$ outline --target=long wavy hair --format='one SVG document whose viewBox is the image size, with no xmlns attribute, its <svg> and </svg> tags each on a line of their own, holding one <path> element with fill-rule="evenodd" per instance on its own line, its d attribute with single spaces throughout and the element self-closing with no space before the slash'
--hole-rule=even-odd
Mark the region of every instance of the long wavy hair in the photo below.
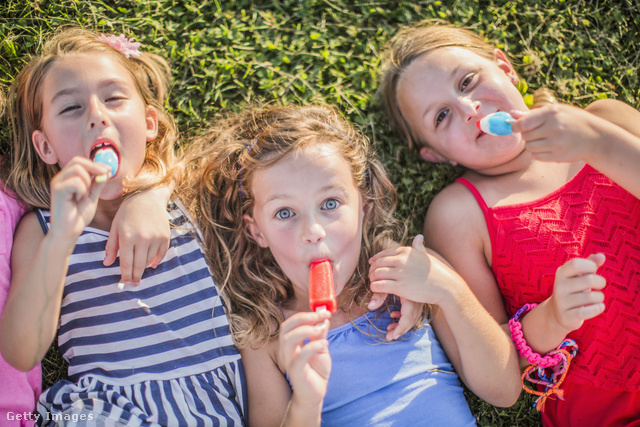
<svg viewBox="0 0 640 427">
<path fill-rule="evenodd" d="M 366 311 L 366 304 L 371 295 L 368 280 L 369 258 L 379 251 L 405 239 L 406 229 L 393 215 L 397 200 L 396 192 L 381 163 L 377 160 L 367 139 L 359 133 L 330 106 L 286 106 L 282 107 L 259 107 L 219 122 L 191 144 L 187 151 L 185 171 L 187 175 L 185 193 L 203 232 L 207 256 L 227 306 L 234 341 L 239 348 L 264 344 L 277 337 L 280 323 L 284 320 L 282 309 L 294 296 L 293 285 L 280 268 L 268 248 L 262 248 L 251 238 L 243 218 L 244 214 L 252 215 L 254 207 L 252 186 L 255 173 L 271 166 L 294 153 L 314 144 L 330 144 L 340 152 L 349 164 L 355 184 L 363 197 L 365 210 L 361 251 L 356 269 L 339 297 L 339 306 L 348 310 L 354 303 Z"/>
<path fill-rule="evenodd" d="M 142 52 L 140 56 L 127 58 L 123 53 L 98 40 L 100 33 L 90 30 L 74 27 L 61 30 L 45 43 L 41 53 L 33 58 L 20 72 L 10 88 L 8 99 L 9 109 L 8 113 L 13 128 L 12 159 L 12 166 L 7 178 L 7 186 L 17 194 L 20 199 L 30 206 L 40 208 L 48 208 L 50 203 L 50 181 L 60 169 L 59 165 L 48 165 L 41 160 L 32 143 L 32 135 L 35 130 L 41 130 L 42 122 L 42 89 L 44 81 L 53 66 L 67 56 L 95 52 L 110 56 L 129 71 L 139 94 L 146 105 L 155 108 L 158 119 L 158 135 L 153 141 L 147 142 L 145 160 L 141 170 L 136 177 L 125 183 L 127 189 L 130 194 L 169 181 L 171 177 L 169 171 L 175 162 L 174 145 L 178 135 L 172 117 L 165 111 L 164 102 L 169 86 L 170 78 L 170 69 L 165 59 L 155 54 Z"/>
<path fill-rule="evenodd" d="M 441 20 L 427 20 L 399 30 L 391 40 L 387 49 L 378 91 L 388 117 L 393 127 L 400 132 L 407 141 L 410 148 L 418 148 L 422 146 L 428 146 L 428 141 L 421 141 L 419 136 L 409 125 L 400 111 L 397 96 L 397 88 L 399 80 L 408 67 L 418 58 L 423 55 L 438 49 L 448 47 L 459 47 L 464 48 L 482 57 L 493 61 L 496 46 L 490 44 L 473 31 L 453 25 Z M 533 108 L 543 105 L 556 102 L 555 97 L 548 88 L 540 88 L 534 94 Z"/>
</svg>

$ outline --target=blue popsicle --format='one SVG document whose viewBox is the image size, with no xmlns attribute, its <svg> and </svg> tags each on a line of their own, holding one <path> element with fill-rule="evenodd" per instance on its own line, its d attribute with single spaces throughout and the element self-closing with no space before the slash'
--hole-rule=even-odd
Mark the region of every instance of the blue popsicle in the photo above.
<svg viewBox="0 0 640 427">
<path fill-rule="evenodd" d="M 101 163 L 106 165 L 110 167 L 109 178 L 112 178 L 117 172 L 119 166 L 119 162 L 117 154 L 113 148 L 108 147 L 98 149 L 93 155 L 93 162 Z"/>
<path fill-rule="evenodd" d="M 492 113 L 477 121 L 477 127 L 484 132 L 493 135 L 497 135 L 502 136 L 512 134 L 511 122 L 515 119 L 509 114 L 501 111 L 500 112 Z"/>
</svg>

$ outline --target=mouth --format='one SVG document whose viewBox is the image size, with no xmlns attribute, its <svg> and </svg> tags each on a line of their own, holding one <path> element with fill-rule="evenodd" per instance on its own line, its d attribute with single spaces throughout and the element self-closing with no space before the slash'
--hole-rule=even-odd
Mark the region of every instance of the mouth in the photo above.
<svg viewBox="0 0 640 427">
<path fill-rule="evenodd" d="M 90 152 L 90 159 L 95 162 L 102 163 L 112 168 L 109 174 L 109 178 L 113 178 L 119 171 L 120 159 L 120 153 L 117 147 L 109 141 L 101 140 L 93 145 Z"/>
<path fill-rule="evenodd" d="M 333 266 L 333 264 L 329 258 L 327 257 L 315 257 L 317 258 L 313 258 L 309 264 L 309 267 L 315 264 L 323 262 L 327 262 Z"/>
</svg>

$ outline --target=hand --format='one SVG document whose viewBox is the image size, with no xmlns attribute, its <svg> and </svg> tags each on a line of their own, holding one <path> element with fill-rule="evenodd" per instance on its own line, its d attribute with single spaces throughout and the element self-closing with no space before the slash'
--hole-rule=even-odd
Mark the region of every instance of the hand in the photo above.
<svg viewBox="0 0 640 427">
<path fill-rule="evenodd" d="M 387 249 L 377 254 L 372 257 L 369 275 L 372 292 L 389 293 L 415 302 L 440 305 L 446 302 L 456 283 L 464 284 L 461 278 L 448 266 L 424 247 L 421 235 L 415 237 L 411 247 L 400 247 Z"/>
<path fill-rule="evenodd" d="M 105 180 L 95 178 L 105 176 L 109 171 L 108 167 L 98 163 L 94 163 L 87 159 L 75 156 L 62 170 L 55 175 L 51 182 L 51 233 L 74 242 L 82 232 L 92 221 L 96 211 L 100 193 L 106 184 Z"/>
<path fill-rule="evenodd" d="M 594 254 L 586 258 L 576 258 L 565 263 L 557 269 L 553 293 L 549 300 L 555 319 L 559 326 L 569 331 L 578 330 L 585 321 L 601 314 L 605 310 L 603 289 L 606 285 L 606 279 L 596 273 L 597 269 L 605 263 L 605 256 L 601 254 Z"/>
<path fill-rule="evenodd" d="M 162 188 L 158 189 L 152 189 L 132 196 L 123 201 L 114 218 L 106 246 L 106 255 L 103 263 L 106 267 L 114 263 L 119 251 L 120 260 L 121 278 L 123 284 L 137 286 L 140 282 L 142 274 L 147 267 L 155 268 L 163 259 L 169 247 L 170 239 L 170 229 L 166 206 L 171 192 L 171 188 Z"/>
<path fill-rule="evenodd" d="M 525 113 L 516 111 L 510 112 L 516 120 L 512 124 L 513 131 L 521 133 L 522 137 L 526 142 L 526 150 L 531 152 L 534 158 L 541 161 L 564 162 L 587 161 L 589 157 L 594 155 L 605 141 L 606 129 L 614 125 L 580 108 L 563 104 L 554 104 L 531 110 Z"/>
<path fill-rule="evenodd" d="M 327 310 L 319 312 L 299 312 L 283 322 L 280 328 L 278 358 L 282 363 L 288 374 L 294 394 L 292 399 L 305 406 L 315 406 L 321 404 L 326 393 L 329 375 L 331 370 L 331 358 L 329 354 L 327 336 L 329 328 L 329 319 L 331 315 Z M 305 339 L 310 341 L 305 345 Z"/>
</svg>

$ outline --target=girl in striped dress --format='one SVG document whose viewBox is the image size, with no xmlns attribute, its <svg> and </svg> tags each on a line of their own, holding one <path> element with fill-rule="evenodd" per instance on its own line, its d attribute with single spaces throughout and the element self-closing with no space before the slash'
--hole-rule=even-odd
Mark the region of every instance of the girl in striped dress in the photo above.
<svg viewBox="0 0 640 427">
<path fill-rule="evenodd" d="M 43 54 L 30 62 L 18 77 L 12 91 L 15 159 L 10 183 L 21 199 L 39 209 L 26 215 L 17 229 L 12 259 L 13 279 L 2 321 L 1 350 L 6 360 L 20 370 L 28 370 L 41 361 L 57 332 L 59 349 L 69 364 L 69 380 L 61 380 L 41 395 L 38 410 L 38 424 L 120 425 L 243 425 L 243 372 L 239 353 L 231 340 L 226 315 L 203 255 L 197 231 L 178 200 L 170 202 L 166 210 L 171 226 L 171 241 L 165 258 L 144 271 L 139 285 L 122 286 L 119 265 L 103 266 L 109 227 L 126 194 L 148 189 L 171 180 L 175 132 L 172 121 L 162 106 L 168 83 L 168 66 L 160 56 L 139 52 L 139 45 L 124 37 L 106 36 L 85 30 L 69 29 L 58 34 L 45 45 Z M 115 159 L 109 166 L 89 160 L 100 150 L 108 150 Z"/>
</svg>

